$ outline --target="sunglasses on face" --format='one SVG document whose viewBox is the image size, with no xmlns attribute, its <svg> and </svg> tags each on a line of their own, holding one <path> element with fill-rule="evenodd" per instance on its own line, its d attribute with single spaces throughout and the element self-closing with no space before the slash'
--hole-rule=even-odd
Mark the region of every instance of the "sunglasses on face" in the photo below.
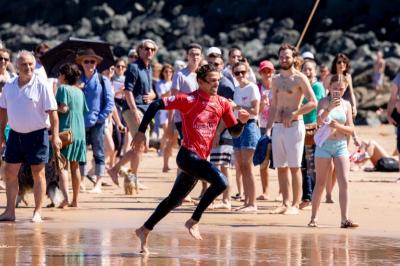
<svg viewBox="0 0 400 266">
<path fill-rule="evenodd" d="M 246 71 L 235 71 L 234 74 L 235 76 L 244 75 L 246 74 Z"/>
<path fill-rule="evenodd" d="M 96 64 L 96 60 L 84 60 L 83 63 L 86 64 Z"/>
<path fill-rule="evenodd" d="M 337 63 L 338 64 L 343 64 L 341 63 L 346 64 L 346 62 L 342 60 L 338 60 Z"/>
<path fill-rule="evenodd" d="M 3 61 L 8 62 L 10 59 L 9 58 L 1 57 L 0 56 L 0 61 Z"/>
<path fill-rule="evenodd" d="M 126 68 L 126 66 L 122 65 L 116 65 L 116 68 Z"/>
<path fill-rule="evenodd" d="M 152 47 L 143 47 L 144 50 L 148 52 L 151 51 L 151 52 L 155 52 L 156 49 Z"/>
</svg>

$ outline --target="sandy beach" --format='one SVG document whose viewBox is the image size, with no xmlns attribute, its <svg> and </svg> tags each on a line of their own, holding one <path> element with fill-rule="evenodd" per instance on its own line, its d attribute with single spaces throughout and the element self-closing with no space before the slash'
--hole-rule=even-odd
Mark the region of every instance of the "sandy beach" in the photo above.
<svg viewBox="0 0 400 266">
<path fill-rule="evenodd" d="M 360 171 L 350 173 L 350 218 L 359 223 L 361 227 L 351 230 L 339 228 L 340 220 L 337 185 L 334 190 L 334 204 L 321 204 L 319 219 L 320 228 L 307 228 L 311 210 L 305 210 L 294 216 L 268 214 L 279 203 L 272 201 L 258 201 L 259 210 L 257 214 L 238 214 L 233 211 L 209 210 L 203 216 L 200 226 L 204 241 L 194 241 L 184 229 L 184 223 L 190 216 L 195 206 L 191 204 L 185 204 L 166 217 L 156 228 L 150 238 L 150 256 L 142 257 L 139 253 L 139 240 L 133 236 L 133 230 L 141 225 L 157 205 L 160 200 L 167 195 L 175 179 L 176 167 L 173 159 L 171 163 L 173 169 L 168 173 L 162 173 L 162 158 L 154 151 L 149 151 L 144 157 L 139 169 L 141 181 L 148 189 L 140 191 L 138 195 L 128 196 L 124 194 L 123 188 L 114 187 L 103 187 L 103 194 L 80 193 L 80 208 L 63 210 L 54 208 L 43 210 L 44 224 L 30 224 L 34 201 L 32 194 L 27 195 L 31 206 L 18 208 L 16 223 L 0 223 L 0 265 L 19 265 L 23 264 L 42 265 L 147 265 L 252 265 L 270 263 L 286 265 L 314 264 L 319 265 L 332 264 L 373 264 L 377 262 L 392 264 L 400 263 L 400 183 L 396 183 L 399 173 L 366 172 Z M 392 154 L 396 147 L 394 130 L 392 126 L 385 125 L 377 127 L 357 126 L 357 132 L 362 139 L 374 139 Z M 276 198 L 278 190 L 277 175 L 275 170 L 270 170 L 270 194 L 272 199 Z M 5 206 L 5 191 L 0 191 L 0 204 L 2 210 Z M 191 195 L 196 198 L 201 191 L 198 184 Z M 259 195 L 261 184 L 256 167 L 257 189 Z M 233 206 L 240 206 L 241 202 L 233 201 Z M 232 194 L 236 193 L 236 185 L 233 185 Z M 87 189 L 93 186 L 86 181 Z"/>
</svg>

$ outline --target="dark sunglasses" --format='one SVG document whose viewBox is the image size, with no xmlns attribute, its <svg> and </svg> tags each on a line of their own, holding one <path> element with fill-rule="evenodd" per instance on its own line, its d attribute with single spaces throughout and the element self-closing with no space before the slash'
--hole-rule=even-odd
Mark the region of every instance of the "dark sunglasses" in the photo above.
<svg viewBox="0 0 400 266">
<path fill-rule="evenodd" d="M 235 76 L 244 75 L 246 74 L 246 71 L 235 71 L 234 74 Z"/>
<path fill-rule="evenodd" d="M 10 59 L 9 58 L 1 57 L 0 56 L 0 61 L 4 61 L 3 60 L 6 62 L 10 61 Z"/>
<path fill-rule="evenodd" d="M 86 64 L 96 64 L 96 60 L 84 60 L 83 63 Z"/>
<path fill-rule="evenodd" d="M 117 65 L 114 67 L 119 68 L 126 68 L 126 66 L 122 65 Z"/>
<path fill-rule="evenodd" d="M 146 51 L 150 51 L 155 52 L 156 49 L 151 47 L 144 47 L 142 48 Z"/>
<path fill-rule="evenodd" d="M 342 60 L 338 60 L 336 64 L 341 64 L 342 63 L 346 64 L 346 62 Z"/>
</svg>

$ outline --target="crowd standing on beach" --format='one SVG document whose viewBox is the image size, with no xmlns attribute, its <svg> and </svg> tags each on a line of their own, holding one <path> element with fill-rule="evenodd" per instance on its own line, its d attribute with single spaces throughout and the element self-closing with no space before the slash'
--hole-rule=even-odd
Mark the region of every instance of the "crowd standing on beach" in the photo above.
<svg viewBox="0 0 400 266">
<path fill-rule="evenodd" d="M 137 190 L 146 188 L 140 179 L 140 163 L 143 153 L 149 150 L 151 140 L 159 141 L 158 154 L 163 157 L 162 172 L 169 172 L 173 148 L 179 146 L 177 178 L 171 192 L 159 205 L 149 219 L 136 232 L 142 243 L 142 252 L 148 252 L 147 239 L 150 232 L 161 219 L 184 201 L 193 202 L 197 205 L 192 217 L 185 224 L 192 236 L 201 240 L 198 223 L 202 214 L 207 208 L 231 210 L 239 213 L 257 213 L 257 200 L 270 200 L 269 172 L 273 168 L 277 169 L 280 206 L 270 212 L 274 214 L 296 215 L 303 209 L 313 209 L 308 227 L 318 227 L 318 212 L 323 192 L 326 191 L 326 203 L 332 203 L 332 190 L 337 180 L 339 191 L 339 202 L 341 211 L 340 228 L 350 228 L 360 226 L 349 218 L 348 176 L 352 163 L 360 163 L 370 159 L 374 166 L 382 170 L 396 162 L 375 142 L 360 140 L 357 136 L 353 121 L 357 113 L 357 104 L 352 84 L 350 59 L 343 53 L 336 54 L 330 69 L 326 66 L 319 66 L 313 54 L 307 51 L 301 54 L 296 47 L 283 42 L 278 51 L 279 67 L 268 60 L 260 61 L 257 76 L 239 47 L 233 46 L 228 52 L 226 65 L 224 56 L 218 47 L 211 47 L 206 50 L 197 42 L 187 45 L 187 63 L 178 59 L 174 64 L 155 62 L 158 45 L 153 40 L 145 39 L 128 52 L 127 58 L 118 58 L 112 66 L 100 73 L 97 67 L 104 59 L 91 48 L 79 50 L 74 61 L 60 65 L 57 80 L 48 78 L 39 58 L 51 48 L 42 42 L 33 53 L 24 50 L 17 53 L 15 64 L 11 63 L 12 52 L 5 48 L 0 48 L 0 83 L 2 90 L 0 98 L 0 143 L 4 146 L 2 188 L 6 190 L 7 201 L 6 209 L 0 216 L 0 221 L 14 221 L 16 201 L 21 191 L 19 171 L 22 163 L 31 167 L 35 205 L 32 222 L 42 222 L 41 210 L 46 192 L 47 166 L 54 157 L 59 169 L 59 186 L 64 199 L 56 207 L 79 207 L 79 192 L 102 193 L 102 186 L 110 185 L 105 178 L 108 174 L 115 185 L 119 185 L 120 177 L 124 178 L 125 192 L 131 185 Z M 397 128 L 397 149 L 400 149 L 400 72 L 392 81 L 391 96 L 387 109 L 388 121 Z M 373 77 L 375 88 L 381 91 L 385 64 L 382 53 L 378 52 Z M 253 160 L 259 159 L 262 194 L 257 196 Z M 190 193 L 198 181 L 202 180 L 202 191 L 197 202 Z M 86 168 L 88 144 L 93 150 L 94 169 Z M 63 145 L 62 134 L 71 130 L 73 138 L 71 143 Z M 68 193 L 69 168 L 73 193 L 71 202 Z M 86 177 L 94 183 L 93 189 L 88 190 L 84 184 Z M 243 201 L 243 205 L 233 210 L 231 200 Z M 349 144 L 352 139 L 358 150 L 354 153 L 349 152 Z M 230 177 L 231 168 L 235 168 L 236 188 Z M 62 165 L 62 157 L 68 162 Z M 222 193 L 222 201 L 216 200 Z"/>
</svg>

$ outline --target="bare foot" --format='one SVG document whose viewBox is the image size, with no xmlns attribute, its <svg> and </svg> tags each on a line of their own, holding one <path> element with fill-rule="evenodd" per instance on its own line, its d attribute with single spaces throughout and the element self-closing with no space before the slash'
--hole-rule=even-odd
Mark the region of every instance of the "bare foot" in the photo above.
<svg viewBox="0 0 400 266">
<path fill-rule="evenodd" d="M 257 213 L 257 209 L 258 210 L 256 206 L 248 205 L 248 206 L 243 207 L 245 208 L 241 208 L 237 210 L 236 211 L 240 213 Z"/>
<path fill-rule="evenodd" d="M 100 187 L 95 187 L 91 190 L 87 192 L 89 193 L 98 194 L 102 193 L 102 191 Z"/>
<path fill-rule="evenodd" d="M 59 208 L 64 209 L 68 207 L 68 201 L 67 200 L 63 200 L 58 207 Z"/>
<path fill-rule="evenodd" d="M 170 167 L 163 167 L 162 172 L 166 173 L 167 172 L 172 169 L 168 168 Z"/>
<path fill-rule="evenodd" d="M 6 212 L 4 212 L 4 213 L 0 215 L 0 221 L 15 221 L 15 214 L 10 214 Z"/>
<path fill-rule="evenodd" d="M 81 182 L 80 187 L 80 193 L 86 193 L 87 192 L 86 189 L 85 185 Z"/>
<path fill-rule="evenodd" d="M 287 207 L 283 205 L 281 206 L 279 206 L 270 212 L 270 214 L 282 214 L 286 211 Z"/>
<path fill-rule="evenodd" d="M 78 208 L 78 203 L 74 201 L 73 201 L 69 204 L 69 208 L 70 207 Z"/>
<path fill-rule="evenodd" d="M 141 245 L 141 250 L 140 252 L 144 254 L 149 254 L 149 251 L 147 243 L 148 236 L 150 232 L 151 231 L 142 226 L 138 229 L 135 230 L 135 232 L 136 236 L 140 239 Z"/>
<path fill-rule="evenodd" d="M 266 194 L 262 194 L 255 199 L 259 200 L 269 200 L 269 196 Z"/>
<path fill-rule="evenodd" d="M 31 222 L 36 223 L 41 223 L 43 221 L 41 216 L 39 212 L 35 211 L 37 212 L 34 212 L 33 217 L 32 216 Z"/>
<path fill-rule="evenodd" d="M 326 203 L 334 203 L 334 200 L 333 200 L 331 195 L 327 195 L 326 198 Z"/>
<path fill-rule="evenodd" d="M 111 179 L 115 185 L 119 186 L 118 174 L 118 170 L 114 169 L 116 168 L 110 168 L 112 169 L 108 169 L 107 172 L 109 175 Z"/>
<path fill-rule="evenodd" d="M 199 231 L 198 222 L 192 219 L 188 219 L 190 220 L 186 221 L 185 226 L 189 231 L 190 235 L 194 238 L 198 240 L 202 240 L 202 239 L 201 235 Z"/>
<path fill-rule="evenodd" d="M 282 213 L 285 215 L 295 215 L 299 214 L 300 210 L 299 212 L 299 208 L 295 207 L 296 206 L 293 206 L 286 208 L 286 211 Z"/>
<path fill-rule="evenodd" d="M 275 198 L 275 201 L 280 202 L 283 200 L 283 197 L 281 193 Z"/>
</svg>

